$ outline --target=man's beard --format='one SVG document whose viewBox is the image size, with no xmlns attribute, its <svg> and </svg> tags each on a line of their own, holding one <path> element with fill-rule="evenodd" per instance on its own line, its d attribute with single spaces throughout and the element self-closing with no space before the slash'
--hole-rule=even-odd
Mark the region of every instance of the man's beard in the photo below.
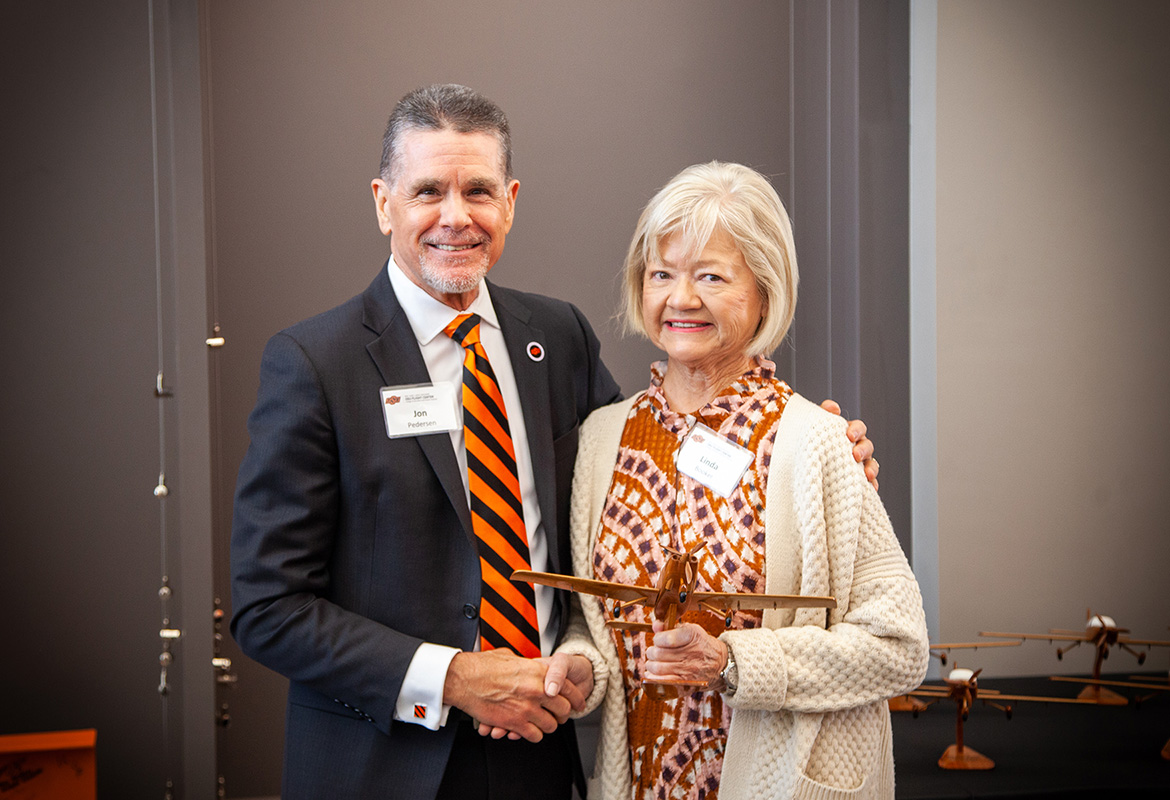
<svg viewBox="0 0 1170 800">
<path fill-rule="evenodd" d="M 457 270 L 439 269 L 432 266 L 424 256 L 420 255 L 419 260 L 421 277 L 430 287 L 443 294 L 463 294 L 474 290 L 489 271 L 486 258 L 478 257 L 479 264 L 471 264 Z"/>
</svg>

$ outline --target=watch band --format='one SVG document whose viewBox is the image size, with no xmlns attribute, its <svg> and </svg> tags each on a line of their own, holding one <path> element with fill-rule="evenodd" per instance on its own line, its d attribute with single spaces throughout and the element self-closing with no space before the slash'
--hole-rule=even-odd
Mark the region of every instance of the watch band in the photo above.
<svg viewBox="0 0 1170 800">
<path fill-rule="evenodd" d="M 727 654 L 728 654 L 727 663 L 720 674 L 720 678 L 726 688 L 725 693 L 730 694 L 734 694 L 738 687 L 738 673 L 737 666 L 732 649 L 728 645 Z"/>
<path fill-rule="evenodd" d="M 707 684 L 707 689 L 727 694 L 734 694 L 738 686 L 738 672 L 732 649 L 727 645 L 727 662 L 717 677 Z"/>
</svg>

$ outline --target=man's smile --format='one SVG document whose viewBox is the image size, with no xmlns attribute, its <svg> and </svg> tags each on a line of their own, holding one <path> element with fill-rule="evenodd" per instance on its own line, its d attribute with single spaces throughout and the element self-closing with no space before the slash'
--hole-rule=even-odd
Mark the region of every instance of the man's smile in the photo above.
<svg viewBox="0 0 1170 800">
<path fill-rule="evenodd" d="M 482 242 L 474 242 L 476 243 L 462 244 L 458 244 L 426 243 L 431 247 L 441 250 L 451 252 L 456 252 L 471 249 L 480 245 Z"/>
</svg>

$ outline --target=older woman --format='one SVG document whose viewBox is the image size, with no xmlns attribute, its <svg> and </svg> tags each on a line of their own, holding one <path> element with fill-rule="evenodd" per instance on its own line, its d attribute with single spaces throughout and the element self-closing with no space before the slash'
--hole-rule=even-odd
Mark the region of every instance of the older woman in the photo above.
<svg viewBox="0 0 1170 800">
<path fill-rule="evenodd" d="M 790 223 L 778 195 L 764 177 L 741 165 L 714 162 L 685 169 L 656 194 L 640 217 L 625 267 L 626 321 L 666 353 L 666 360 L 652 365 L 650 388 L 627 401 L 596 411 L 583 426 L 574 481 L 572 523 L 574 569 L 580 576 L 652 584 L 665 563 L 665 550 L 698 551 L 699 590 L 833 595 L 837 608 L 733 613 L 730 625 L 711 611 L 688 612 L 676 628 L 646 633 L 606 628 L 616 609 L 595 598 L 585 596 L 561 652 L 583 655 L 594 665 L 594 682 L 586 710 L 603 705 L 602 728 L 590 800 L 627 798 L 893 797 L 893 761 L 887 699 L 919 684 L 928 662 L 928 643 L 920 592 L 876 492 L 852 457 L 842 420 L 804 399 L 777 378 L 768 354 L 780 344 L 793 318 L 798 278 Z M 684 680 L 700 688 L 679 697 L 663 697 L 642 680 Z M 626 622 L 649 622 L 650 611 L 637 606 L 620 612 Z M 726 444 L 712 449 L 712 431 Z"/>
</svg>

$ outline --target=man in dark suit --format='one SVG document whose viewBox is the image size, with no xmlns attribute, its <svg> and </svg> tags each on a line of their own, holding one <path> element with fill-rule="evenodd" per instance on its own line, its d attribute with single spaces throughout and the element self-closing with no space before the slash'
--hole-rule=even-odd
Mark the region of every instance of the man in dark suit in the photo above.
<svg viewBox="0 0 1170 800">
<path fill-rule="evenodd" d="M 519 184 L 512 176 L 508 124 L 500 108 L 468 88 L 448 85 L 418 89 L 399 101 L 386 129 L 380 177 L 371 183 L 380 229 L 391 238 L 391 257 L 366 291 L 342 305 L 276 334 L 265 348 L 257 403 L 248 421 L 251 443 L 239 473 L 232 536 L 233 633 L 245 653 L 289 678 L 284 779 L 284 798 L 568 798 L 581 771 L 572 726 L 563 724 L 592 688 L 591 668 L 581 656 L 549 656 L 568 619 L 568 596 L 539 587 L 534 598 L 542 659 L 480 646 L 481 565 L 469 504 L 466 445 L 457 407 L 464 350 L 444 329 L 460 311 L 478 314 L 483 347 L 495 373 L 510 423 L 532 568 L 569 572 L 568 503 L 578 426 L 592 410 L 619 399 L 619 388 L 600 360 L 598 340 L 579 310 L 566 303 L 489 284 L 484 277 L 499 258 L 512 223 Z M 393 403 L 410 397 L 431 427 L 419 436 Z M 873 449 L 855 428 L 862 457 Z"/>
</svg>

